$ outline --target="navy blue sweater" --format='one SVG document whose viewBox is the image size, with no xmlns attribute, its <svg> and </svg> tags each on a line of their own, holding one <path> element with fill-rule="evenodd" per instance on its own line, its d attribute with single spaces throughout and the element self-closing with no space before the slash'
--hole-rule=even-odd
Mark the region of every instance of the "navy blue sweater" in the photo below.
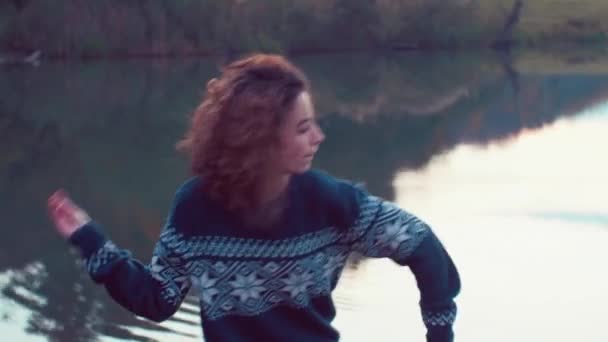
<svg viewBox="0 0 608 342">
<path fill-rule="evenodd" d="M 347 182 L 339 180 L 319 171 L 310 171 L 291 179 L 288 190 L 289 203 L 281 219 L 272 227 L 257 230 L 247 226 L 206 195 L 200 179 L 195 177 L 183 184 L 177 192 L 165 226 L 155 247 L 151 263 L 145 265 L 132 258 L 127 250 L 120 249 L 104 236 L 98 223 L 93 222 L 76 231 L 69 240 L 82 251 L 88 271 L 95 282 L 104 284 L 113 299 L 135 314 L 156 321 L 161 321 L 173 315 L 192 286 L 198 289 L 204 338 L 206 342 L 286 341 L 297 342 L 338 341 L 339 333 L 330 325 L 336 313 L 331 296 L 349 254 L 356 252 L 369 257 L 388 257 L 400 265 L 408 266 L 415 276 L 420 292 L 422 318 L 427 328 L 427 341 L 442 342 L 453 340 L 452 325 L 456 315 L 456 306 L 453 300 L 460 288 L 460 280 L 452 260 L 427 224 L 393 204 L 371 195 Z"/>
</svg>

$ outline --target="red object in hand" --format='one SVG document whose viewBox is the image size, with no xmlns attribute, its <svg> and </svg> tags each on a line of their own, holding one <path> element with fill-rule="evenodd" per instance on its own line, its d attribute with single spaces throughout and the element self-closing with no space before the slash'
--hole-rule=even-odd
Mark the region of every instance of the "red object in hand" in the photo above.
<svg viewBox="0 0 608 342">
<path fill-rule="evenodd" d="M 61 190 L 58 190 L 49 197 L 48 202 L 48 208 L 50 216 L 59 234 L 65 238 L 69 238 L 72 234 L 91 220 L 88 214 L 82 209 L 73 203 L 65 191 Z"/>
</svg>

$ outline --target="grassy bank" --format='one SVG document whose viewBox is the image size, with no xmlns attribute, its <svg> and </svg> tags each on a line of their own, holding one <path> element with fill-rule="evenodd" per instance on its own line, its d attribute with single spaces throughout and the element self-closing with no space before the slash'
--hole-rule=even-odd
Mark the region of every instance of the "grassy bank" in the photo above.
<svg viewBox="0 0 608 342">
<path fill-rule="evenodd" d="M 530 1 L 502 0 L 294 0 L 289 2 L 278 0 L 213 0 L 207 1 L 185 0 L 180 1 L 158 0 L 153 2 L 108 0 L 103 2 L 88 0 L 14 0 L 0 3 L 0 49 L 4 54 L 29 52 L 39 50 L 46 56 L 65 57 L 200 55 L 234 53 L 255 50 L 294 53 L 379 48 L 416 49 L 490 47 L 501 41 L 510 45 L 541 46 L 559 44 L 602 44 L 608 42 L 608 23 L 604 19 L 608 14 L 608 0 L 534 0 Z"/>
<path fill-rule="evenodd" d="M 519 41 L 530 44 L 539 44 L 545 41 L 575 41 L 589 43 L 608 43 L 608 23 L 606 19 L 608 12 L 608 1 L 600 0 L 533 0 L 526 3 L 516 34 Z"/>
</svg>

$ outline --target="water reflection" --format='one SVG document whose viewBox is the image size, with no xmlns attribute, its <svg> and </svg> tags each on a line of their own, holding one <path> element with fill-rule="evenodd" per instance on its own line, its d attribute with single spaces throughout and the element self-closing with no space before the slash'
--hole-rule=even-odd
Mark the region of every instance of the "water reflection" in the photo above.
<svg viewBox="0 0 608 342">
<path fill-rule="evenodd" d="M 316 165 L 342 177 L 365 182 L 370 191 L 414 209 L 446 229 L 442 231 L 464 265 L 465 277 L 473 279 L 487 266 L 461 252 L 480 240 L 498 243 L 499 229 L 527 208 L 524 228 L 532 221 L 605 222 L 600 196 L 605 193 L 605 166 L 598 167 L 599 156 L 589 157 L 590 146 L 603 146 L 602 125 L 578 123 L 581 111 L 608 99 L 608 74 L 555 73 L 545 74 L 521 72 L 504 59 L 485 55 L 362 55 L 354 56 L 329 56 L 298 58 L 297 62 L 308 72 L 315 87 L 315 97 L 327 138 Z M 218 60 L 155 62 L 103 62 L 88 64 L 47 64 L 35 69 L 1 69 L 0 83 L 0 212 L 7 232 L 0 243 L 0 327 L 17 340 L 89 341 L 96 340 L 199 340 L 198 306 L 192 297 L 172 320 L 159 325 L 134 317 L 113 303 L 101 288 L 94 287 L 65 245 L 53 232 L 44 214 L 45 197 L 58 186 L 63 186 L 107 227 L 112 238 L 144 261 L 148 258 L 175 188 L 187 175 L 186 161 L 176 155 L 172 147 L 186 125 L 185 115 L 198 103 L 204 81 L 216 74 Z M 393 287 L 416 289 L 406 272 L 393 272 L 391 266 L 365 261 L 356 272 L 347 273 L 336 297 L 340 312 L 337 320 L 346 341 L 362 341 L 371 332 L 357 331 L 357 319 L 369 318 L 370 311 L 388 309 L 392 302 L 406 303 L 398 315 L 381 314 L 386 325 L 396 316 L 401 322 L 418 322 L 416 292 Z M 491 231 L 473 232 L 465 239 L 456 234 L 465 223 L 453 217 L 477 217 L 498 214 Z M 464 332 L 478 318 L 475 312 L 467 314 L 465 306 L 461 327 Z M 387 341 L 403 337 L 399 329 L 386 329 L 382 339 Z M 410 339 L 418 341 L 422 328 L 412 323 Z M 499 340 L 469 333 L 467 341 Z M 386 281 L 372 280 L 384 272 Z M 476 302 L 464 294 L 462 301 Z"/>
<path fill-rule="evenodd" d="M 484 147 L 461 145 L 449 153 L 435 159 L 422 170 L 400 172 L 394 180 L 398 203 L 429 220 L 448 245 L 459 265 L 465 286 L 459 300 L 463 305 L 457 328 L 461 340 L 469 341 L 606 341 L 608 334 L 601 326 L 605 320 L 604 309 L 608 303 L 608 297 L 605 293 L 608 277 L 602 270 L 608 257 L 608 212 L 606 205 L 608 162 L 593 150 L 608 143 L 608 104 L 573 118 L 563 118 L 540 131 L 528 132 L 510 140 Z M 398 271 L 388 267 L 382 274 L 386 282 L 385 291 L 391 293 L 399 292 Z M 375 267 L 369 266 L 365 276 L 374 279 L 377 275 Z M 401 340 L 416 339 L 416 334 L 404 332 Z M 398 308 L 409 317 L 415 313 Z"/>
</svg>

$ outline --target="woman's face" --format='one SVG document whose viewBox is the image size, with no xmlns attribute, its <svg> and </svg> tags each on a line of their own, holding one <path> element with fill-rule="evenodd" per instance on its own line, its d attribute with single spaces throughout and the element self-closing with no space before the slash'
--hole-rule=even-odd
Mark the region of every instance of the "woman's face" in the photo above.
<svg viewBox="0 0 608 342">
<path fill-rule="evenodd" d="M 325 137 L 317 123 L 315 118 L 315 114 L 309 92 L 303 91 L 296 99 L 292 110 L 287 116 L 279 128 L 279 143 L 278 150 L 276 154 L 276 165 L 282 173 L 294 174 L 306 172 L 310 168 L 314 156 Z"/>
</svg>

